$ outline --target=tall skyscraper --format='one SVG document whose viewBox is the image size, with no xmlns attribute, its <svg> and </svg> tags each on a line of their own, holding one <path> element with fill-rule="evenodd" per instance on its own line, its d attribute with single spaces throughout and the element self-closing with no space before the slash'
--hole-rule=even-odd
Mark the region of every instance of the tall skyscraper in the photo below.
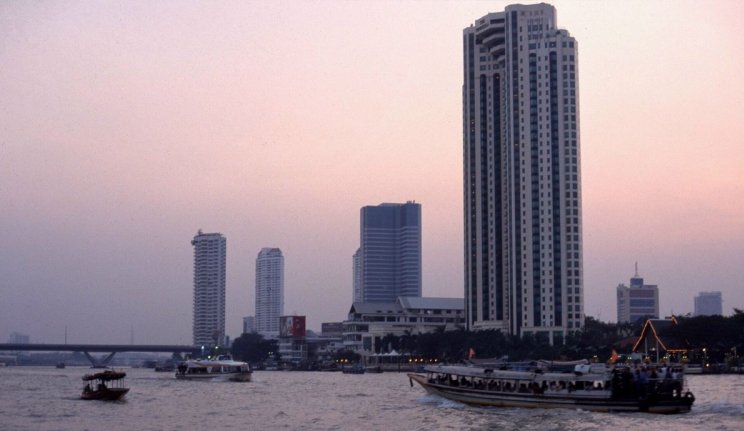
<svg viewBox="0 0 744 431">
<path fill-rule="evenodd" d="M 583 326 L 583 295 L 577 44 L 567 31 L 557 27 L 555 7 L 547 4 L 509 5 L 504 12 L 490 13 L 463 31 L 464 67 L 463 110 L 465 289 L 467 324 L 468 329 L 498 329 L 513 334 L 541 334 L 554 341 Z"/>
<path fill-rule="evenodd" d="M 361 289 L 359 302 L 395 302 L 398 296 L 421 297 L 422 289 L 421 264 L 421 205 L 410 201 L 404 204 L 386 203 L 375 206 L 366 206 L 361 209 L 360 248 L 357 253 L 361 262 L 359 266 Z"/>
<path fill-rule="evenodd" d="M 361 256 L 361 248 L 359 248 L 352 257 L 353 281 L 353 295 L 352 302 L 362 302 L 363 298 L 362 291 L 362 280 L 361 265 L 362 261 Z"/>
<path fill-rule="evenodd" d="M 193 343 L 197 346 L 208 346 L 223 345 L 225 341 L 225 297 L 226 275 L 226 239 L 221 233 L 203 233 L 200 229 L 191 242 L 194 249 L 194 288 L 193 311 Z"/>
<path fill-rule="evenodd" d="M 651 318 L 655 319 L 659 319 L 659 291 L 657 285 L 644 285 L 644 279 L 638 275 L 637 263 L 636 265 L 635 275 L 631 278 L 629 287 L 623 284 L 617 285 L 617 315 L 618 323 L 636 322 L 640 319 L 647 319 Z"/>
<path fill-rule="evenodd" d="M 256 332 L 268 338 L 278 338 L 280 329 L 280 318 L 283 314 L 284 298 L 284 259 L 280 248 L 264 248 L 259 252 L 256 262 L 256 275 L 255 324 Z"/>
<path fill-rule="evenodd" d="M 722 315 L 722 295 L 720 291 L 714 291 L 712 292 L 700 292 L 694 299 L 694 316 L 709 315 Z"/>
</svg>

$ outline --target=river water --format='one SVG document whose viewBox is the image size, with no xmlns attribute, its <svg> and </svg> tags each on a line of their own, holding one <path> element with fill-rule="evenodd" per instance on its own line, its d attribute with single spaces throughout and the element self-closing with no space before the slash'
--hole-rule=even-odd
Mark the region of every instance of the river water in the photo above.
<svg viewBox="0 0 744 431">
<path fill-rule="evenodd" d="M 122 402 L 83 401 L 78 398 L 82 387 L 81 376 L 92 371 L 86 368 L 0 367 L 0 430 L 22 431 L 27 430 L 182 430 L 215 429 L 264 430 L 270 429 L 305 430 L 569 430 L 637 429 L 642 430 L 744 430 L 744 375 L 687 376 L 688 384 L 696 399 L 692 412 L 680 415 L 622 414 L 593 413 L 579 410 L 535 410 L 471 407 L 425 394 L 421 387 L 410 387 L 407 375 L 400 373 L 353 375 L 337 373 L 264 371 L 254 373 L 252 383 L 176 380 L 172 373 L 157 373 L 149 369 L 127 369 L 126 385 L 132 389 Z"/>
</svg>

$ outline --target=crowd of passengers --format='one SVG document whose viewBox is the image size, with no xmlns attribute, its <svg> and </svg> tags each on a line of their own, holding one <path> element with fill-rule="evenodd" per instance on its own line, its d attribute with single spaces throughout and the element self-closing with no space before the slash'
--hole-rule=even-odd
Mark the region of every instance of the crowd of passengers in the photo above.
<svg viewBox="0 0 744 431">
<path fill-rule="evenodd" d="M 482 390 L 539 394 L 549 391 L 553 392 L 566 390 L 570 392 L 581 390 L 593 390 L 612 389 L 612 395 L 616 398 L 629 398 L 644 397 L 654 394 L 669 394 L 678 397 L 682 395 L 682 373 L 681 368 L 671 367 L 641 367 L 633 369 L 626 367 L 614 370 L 611 385 L 609 387 L 610 382 L 571 381 L 533 382 L 505 381 L 475 377 L 456 376 L 448 374 L 439 374 L 429 380 L 430 383 L 444 384 L 455 387 L 464 387 Z"/>
<path fill-rule="evenodd" d="M 650 395 L 661 394 L 669 394 L 676 397 L 682 396 L 683 384 L 683 376 L 681 367 L 666 366 L 657 367 L 651 366 L 631 367 L 616 368 L 613 373 L 612 383 L 614 396 L 620 398 L 646 397 Z"/>
</svg>

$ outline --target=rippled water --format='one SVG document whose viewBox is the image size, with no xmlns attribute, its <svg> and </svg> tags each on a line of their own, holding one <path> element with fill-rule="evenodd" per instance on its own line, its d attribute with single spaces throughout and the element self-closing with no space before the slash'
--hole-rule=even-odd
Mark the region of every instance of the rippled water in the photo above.
<svg viewBox="0 0 744 431">
<path fill-rule="evenodd" d="M 157 373 L 148 369 L 128 369 L 127 383 L 131 390 L 123 402 L 82 401 L 78 399 L 81 387 L 80 377 L 91 370 L 84 368 L 9 367 L 0 369 L 0 430 L 167 430 L 220 429 L 261 430 L 270 429 L 309 430 L 343 430 L 352 429 L 375 430 L 598 430 L 602 429 L 683 430 L 744 430 L 744 376 L 688 376 L 688 383 L 697 398 L 692 413 L 669 416 L 643 414 L 610 414 L 571 410 L 537 410 L 470 407 L 425 394 L 419 386 L 411 388 L 406 374 L 388 373 L 363 375 L 311 372 L 256 372 L 251 383 L 176 381 L 172 373 Z"/>
</svg>

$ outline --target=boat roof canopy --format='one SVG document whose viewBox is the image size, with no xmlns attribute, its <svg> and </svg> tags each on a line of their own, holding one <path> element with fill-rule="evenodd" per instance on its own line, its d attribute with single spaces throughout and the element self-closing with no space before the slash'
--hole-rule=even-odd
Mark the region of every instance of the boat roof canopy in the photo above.
<svg viewBox="0 0 744 431">
<path fill-rule="evenodd" d="M 124 378 L 127 374 L 124 372 L 117 372 L 112 370 L 108 370 L 103 372 L 92 374 L 83 375 L 82 380 L 87 381 L 95 380 L 108 381 L 116 380 Z"/>
</svg>

